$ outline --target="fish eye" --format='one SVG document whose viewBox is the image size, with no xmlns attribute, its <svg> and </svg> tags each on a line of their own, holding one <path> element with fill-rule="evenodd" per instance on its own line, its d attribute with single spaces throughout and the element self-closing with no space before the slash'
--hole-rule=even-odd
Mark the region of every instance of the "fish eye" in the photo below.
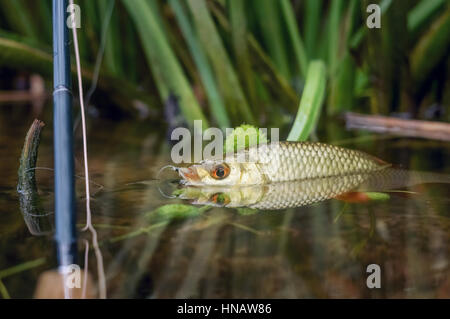
<svg viewBox="0 0 450 319">
<path fill-rule="evenodd" d="M 219 164 L 215 166 L 211 173 L 211 176 L 215 179 L 221 179 L 225 178 L 229 175 L 230 171 L 230 169 L 228 165 L 224 164 Z"/>
<path fill-rule="evenodd" d="M 216 204 L 223 205 L 227 205 L 230 201 L 230 200 L 229 196 L 223 193 L 217 193 L 213 195 L 212 195 L 210 199 L 210 201 Z"/>
</svg>

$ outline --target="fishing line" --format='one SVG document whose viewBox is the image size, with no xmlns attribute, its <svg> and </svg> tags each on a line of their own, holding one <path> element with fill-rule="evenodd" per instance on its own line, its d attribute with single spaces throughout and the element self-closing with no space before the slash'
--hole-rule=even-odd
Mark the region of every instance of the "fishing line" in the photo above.
<svg viewBox="0 0 450 319">
<path fill-rule="evenodd" d="M 159 181 L 159 182 L 157 185 L 158 190 L 163 197 L 166 198 L 170 199 L 177 198 L 175 195 L 169 195 L 164 192 L 161 188 L 161 185 L 166 185 L 172 181 L 174 180 L 161 180 L 163 181 Z M 156 178 L 158 181 L 161 174 L 165 169 L 169 168 L 174 171 L 178 172 L 179 168 L 172 165 L 166 165 L 159 169 L 159 170 L 156 175 Z"/>
<path fill-rule="evenodd" d="M 85 248 L 85 261 L 84 276 L 82 292 L 82 299 L 86 299 L 86 293 L 87 283 L 88 277 L 87 278 L 88 271 L 87 273 L 86 265 L 88 265 L 89 246 L 89 242 L 85 239 L 84 238 Z"/>
<path fill-rule="evenodd" d="M 159 184 L 158 183 L 157 189 L 158 187 L 158 190 L 163 197 L 168 199 L 172 199 L 179 198 L 175 195 L 169 195 L 164 192 L 161 188 L 161 184 L 163 183 Z"/>
<path fill-rule="evenodd" d="M 26 173 L 33 170 L 43 170 L 54 171 L 54 168 L 44 167 L 32 167 L 27 169 L 26 168 L 25 173 Z M 105 186 L 92 180 L 91 180 L 88 182 L 98 187 L 98 189 L 93 195 L 97 194 L 99 192 L 103 189 L 105 188 Z M 86 179 L 84 176 L 76 175 L 75 173 L 74 177 L 76 178 L 85 180 Z"/>
<path fill-rule="evenodd" d="M 156 179 L 159 179 L 159 177 L 162 172 L 163 171 L 168 168 L 172 169 L 174 171 L 178 172 L 179 168 L 172 165 L 166 165 L 159 169 L 156 175 Z"/>
<path fill-rule="evenodd" d="M 89 107 L 89 103 L 91 98 L 97 87 L 98 80 L 100 73 L 100 68 L 102 64 L 106 43 L 106 37 L 115 4 L 115 0 L 110 0 L 109 5 L 106 12 L 104 22 L 103 20 L 101 39 L 100 46 L 97 55 L 93 73 L 91 86 L 89 90 L 86 95 L 86 99 L 83 103 Z M 78 116 L 75 122 L 74 127 L 75 132 L 80 121 L 80 116 Z"/>
<path fill-rule="evenodd" d="M 103 258 L 98 244 L 97 233 L 91 222 L 90 196 L 89 177 L 87 150 L 87 145 L 85 113 L 82 82 L 81 67 L 76 27 L 74 21 L 72 21 L 72 30 L 76 63 L 77 74 L 79 94 L 81 119 L 82 123 L 83 153 L 85 177 L 86 201 L 86 226 L 81 230 L 84 231 L 89 230 L 92 235 L 92 240 L 94 249 L 97 259 L 98 276 L 99 286 L 99 294 L 101 299 L 106 299 L 106 284 L 103 263 Z M 73 0 L 69 0 L 70 5 L 73 6 L 74 2 Z M 86 262 L 84 268 L 87 273 Z"/>
</svg>

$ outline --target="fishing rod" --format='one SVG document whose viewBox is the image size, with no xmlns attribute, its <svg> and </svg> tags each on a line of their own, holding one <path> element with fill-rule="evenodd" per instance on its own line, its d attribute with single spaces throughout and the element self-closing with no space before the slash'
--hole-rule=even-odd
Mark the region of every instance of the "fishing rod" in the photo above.
<svg viewBox="0 0 450 319">
<path fill-rule="evenodd" d="M 97 260 L 99 288 L 99 298 L 106 298 L 106 283 L 103 266 L 103 258 L 98 245 L 97 234 L 91 222 L 89 179 L 87 153 L 87 145 L 85 115 L 80 59 L 75 21 L 72 16 L 66 18 L 68 10 L 71 14 L 74 6 L 73 0 L 53 0 L 53 30 L 54 52 L 54 148 L 55 176 L 55 238 L 57 249 L 57 257 L 60 274 L 68 275 L 67 266 L 77 263 L 77 244 L 74 176 L 73 149 L 72 96 L 70 79 L 71 75 L 70 60 L 70 44 L 69 26 L 72 30 L 73 40 L 77 73 L 82 123 L 86 197 L 86 225 L 81 231 L 89 230 L 92 235 L 93 246 Z M 83 299 L 86 293 L 88 245 L 86 246 L 83 293 Z M 65 296 L 68 297 L 67 288 L 64 285 Z"/>
<path fill-rule="evenodd" d="M 53 96 L 54 152 L 55 218 L 55 235 L 57 259 L 60 272 L 64 272 L 65 267 L 77 263 L 77 244 L 75 198 L 74 182 L 73 138 L 71 76 L 69 46 L 70 41 L 68 28 L 66 24 L 68 0 L 53 0 L 52 4 L 53 34 L 53 67 L 54 77 Z"/>
</svg>

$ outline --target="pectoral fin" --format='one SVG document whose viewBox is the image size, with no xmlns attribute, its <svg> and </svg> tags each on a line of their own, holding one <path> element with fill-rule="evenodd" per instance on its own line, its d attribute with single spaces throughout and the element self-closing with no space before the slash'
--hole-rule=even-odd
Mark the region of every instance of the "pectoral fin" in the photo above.
<svg viewBox="0 0 450 319">
<path fill-rule="evenodd" d="M 334 198 L 341 201 L 349 203 L 364 203 L 370 201 L 370 199 L 368 195 L 364 192 L 347 192 L 334 197 Z"/>
<path fill-rule="evenodd" d="M 380 200 L 382 201 L 387 200 L 390 198 L 389 194 L 378 192 L 346 192 L 335 197 L 335 199 L 349 203 L 365 203 L 374 200 Z"/>
</svg>

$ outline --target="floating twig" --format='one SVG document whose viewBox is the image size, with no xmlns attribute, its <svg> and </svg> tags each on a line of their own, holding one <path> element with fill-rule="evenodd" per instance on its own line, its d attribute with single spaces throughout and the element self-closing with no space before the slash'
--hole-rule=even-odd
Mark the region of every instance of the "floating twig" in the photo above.
<svg viewBox="0 0 450 319">
<path fill-rule="evenodd" d="M 376 115 L 365 115 L 349 112 L 345 114 L 346 125 L 348 129 L 363 129 L 373 132 L 394 134 L 403 136 L 424 138 L 437 140 L 450 141 L 450 124 L 441 122 L 405 119 Z"/>
<path fill-rule="evenodd" d="M 29 230 L 32 235 L 45 235 L 51 233 L 53 230 L 53 218 L 51 218 L 52 213 L 46 212 L 42 206 L 40 200 L 37 190 L 35 174 L 36 165 L 41 132 L 45 124 L 42 121 L 35 119 L 28 131 L 25 140 L 20 159 L 20 164 L 18 172 L 18 181 L 17 190 L 19 195 L 20 207 L 22 213 L 26 224 Z"/>
</svg>

